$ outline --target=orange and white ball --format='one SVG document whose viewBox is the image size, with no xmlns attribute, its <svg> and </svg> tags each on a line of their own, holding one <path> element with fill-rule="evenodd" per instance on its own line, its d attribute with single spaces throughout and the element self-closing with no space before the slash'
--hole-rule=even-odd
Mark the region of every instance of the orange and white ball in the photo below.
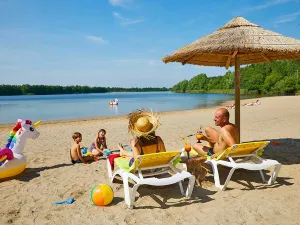
<svg viewBox="0 0 300 225">
<path fill-rule="evenodd" d="M 90 198 L 95 206 L 105 206 L 111 203 L 114 197 L 114 194 L 112 189 L 109 185 L 105 184 L 98 184 L 100 185 L 95 185 L 92 189 L 90 194 Z"/>
</svg>

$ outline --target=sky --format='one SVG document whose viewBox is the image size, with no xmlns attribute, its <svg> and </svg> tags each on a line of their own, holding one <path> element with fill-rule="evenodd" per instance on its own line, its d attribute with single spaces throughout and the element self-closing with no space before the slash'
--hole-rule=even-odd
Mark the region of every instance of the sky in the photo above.
<svg viewBox="0 0 300 225">
<path fill-rule="evenodd" d="M 296 0 L 216 0 L 212 1 L 192 0 L 88 0 L 81 1 L 67 0 L 0 0 L 0 84 L 83 85 L 109 87 L 170 87 L 185 79 L 190 79 L 197 74 L 206 73 L 208 77 L 223 75 L 227 72 L 225 68 L 188 65 L 183 66 L 179 63 L 162 63 L 162 57 L 172 53 L 181 47 L 215 31 L 236 16 L 241 16 L 251 22 L 259 25 L 263 28 L 300 40 L 300 2 Z"/>
</svg>

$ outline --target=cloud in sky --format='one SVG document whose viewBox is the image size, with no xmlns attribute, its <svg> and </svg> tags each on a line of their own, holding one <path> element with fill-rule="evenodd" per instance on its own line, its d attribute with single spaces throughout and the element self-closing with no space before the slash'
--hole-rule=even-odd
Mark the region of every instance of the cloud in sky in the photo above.
<svg viewBox="0 0 300 225">
<path fill-rule="evenodd" d="M 283 15 L 278 18 L 279 19 L 275 21 L 274 24 L 277 25 L 281 23 L 285 23 L 294 21 L 298 18 L 300 17 L 300 12 L 296 12 L 296 13 L 289 14 L 287 15 Z"/>
<path fill-rule="evenodd" d="M 121 25 L 128 25 L 140 23 L 144 21 L 144 19 L 140 19 L 134 20 L 127 18 L 123 17 L 123 16 L 116 12 L 113 12 L 113 15 L 116 19 L 120 21 Z"/>
<path fill-rule="evenodd" d="M 93 42 L 101 44 L 107 44 L 108 42 L 109 41 L 105 40 L 101 37 L 86 35 L 88 36 L 85 36 L 86 39 Z"/>
<path fill-rule="evenodd" d="M 117 7 L 115 6 L 126 7 L 126 2 L 127 4 L 128 0 L 109 0 L 109 2 L 111 5 Z"/>
</svg>

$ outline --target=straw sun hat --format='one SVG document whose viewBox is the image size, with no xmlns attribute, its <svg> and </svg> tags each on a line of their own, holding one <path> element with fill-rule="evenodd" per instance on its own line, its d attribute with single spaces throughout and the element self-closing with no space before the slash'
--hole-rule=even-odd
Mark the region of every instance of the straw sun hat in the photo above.
<svg viewBox="0 0 300 225">
<path fill-rule="evenodd" d="M 129 114 L 128 115 L 129 123 L 128 128 L 132 135 L 134 135 L 138 137 L 142 137 L 151 138 L 151 135 L 148 134 L 150 134 L 156 130 L 160 124 L 159 119 L 159 115 L 155 114 L 151 111 L 150 111 L 143 108 L 140 110 L 136 110 Z"/>
</svg>

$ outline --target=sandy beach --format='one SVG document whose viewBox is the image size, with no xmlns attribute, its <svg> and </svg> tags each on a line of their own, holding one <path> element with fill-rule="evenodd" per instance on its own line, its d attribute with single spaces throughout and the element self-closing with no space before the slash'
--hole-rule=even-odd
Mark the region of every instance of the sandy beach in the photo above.
<svg viewBox="0 0 300 225">
<path fill-rule="evenodd" d="M 115 197 L 112 203 L 106 207 L 98 207 L 93 205 L 89 198 L 90 191 L 93 186 L 100 183 L 108 183 L 106 163 L 105 159 L 89 164 L 77 164 L 73 166 L 70 162 L 69 151 L 72 141 L 71 134 L 76 131 L 82 132 L 83 140 L 82 145 L 89 147 L 100 128 L 106 129 L 109 149 L 117 149 L 117 143 L 128 143 L 130 136 L 127 131 L 128 122 L 125 116 L 117 117 L 42 123 L 38 128 L 40 135 L 38 139 L 26 141 L 25 154 L 28 160 L 28 165 L 25 171 L 16 177 L 0 181 L 0 194 L 1 198 L 0 217 L 0 224 L 132 224 L 300 224 L 300 124 L 299 120 L 300 110 L 300 96 L 277 97 L 259 98 L 261 104 L 256 106 L 241 106 L 241 141 L 270 140 L 271 144 L 265 149 L 264 157 L 277 160 L 283 165 L 275 185 L 270 186 L 262 184 L 259 173 L 240 170 L 235 173 L 226 191 L 221 191 L 214 187 L 212 174 L 207 174 L 207 180 L 202 187 L 195 187 L 191 199 L 187 200 L 181 195 L 177 184 L 163 188 L 139 187 L 134 209 L 128 209 L 124 201 L 123 186 L 119 178 L 112 186 Z M 162 125 L 157 129 L 157 134 L 162 137 L 168 150 L 179 150 L 184 146 L 180 136 L 194 133 L 201 126 L 213 125 L 213 114 L 218 107 L 184 111 L 166 112 L 161 114 Z M 0 146 L 4 147 L 12 125 L 0 125 Z M 75 196 L 75 203 L 68 205 L 54 205 L 53 203 Z M 234 123 L 234 110 L 232 108 L 230 121 Z M 226 176 L 229 170 L 224 168 L 220 172 Z M 195 137 L 190 137 L 190 142 L 196 143 Z M 272 145 L 273 141 L 280 142 L 280 145 Z M 242 101 L 242 103 L 255 101 L 251 99 Z"/>
</svg>

